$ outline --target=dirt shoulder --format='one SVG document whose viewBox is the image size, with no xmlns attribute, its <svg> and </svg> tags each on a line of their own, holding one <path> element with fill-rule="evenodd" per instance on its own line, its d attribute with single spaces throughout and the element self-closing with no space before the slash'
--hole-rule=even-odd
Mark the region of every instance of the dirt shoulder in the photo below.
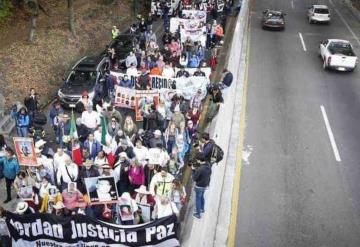
<svg viewBox="0 0 360 247">
<path fill-rule="evenodd" d="M 77 37 L 73 37 L 68 28 L 66 1 L 50 0 L 48 3 L 51 10 L 51 17 L 41 14 L 38 19 L 38 27 L 34 43 L 30 44 L 26 41 L 28 33 L 29 22 L 26 14 L 22 13 L 18 13 L 5 22 L 0 24 L 0 91 L 6 99 L 6 105 L 10 106 L 16 101 L 22 102 L 31 87 L 35 87 L 44 102 L 48 97 L 56 92 L 60 84 L 65 72 L 76 60 L 85 55 L 97 54 L 108 44 L 111 38 L 110 32 L 113 25 L 117 25 L 121 29 L 127 28 L 133 20 L 131 8 L 127 1 L 118 1 L 114 4 L 108 5 L 103 4 L 104 0 L 77 0 L 74 5 Z"/>
</svg>

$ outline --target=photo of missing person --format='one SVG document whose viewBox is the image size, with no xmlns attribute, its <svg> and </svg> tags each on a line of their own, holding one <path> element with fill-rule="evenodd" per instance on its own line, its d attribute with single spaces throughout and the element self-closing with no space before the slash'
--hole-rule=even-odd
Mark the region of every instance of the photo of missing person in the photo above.
<svg viewBox="0 0 360 247">
<path fill-rule="evenodd" d="M 91 203 L 93 204 L 108 203 L 112 203 L 110 202 L 116 203 L 116 202 L 118 198 L 117 190 L 115 182 L 114 177 L 92 177 L 90 178 L 85 178 L 85 184 L 90 200 Z"/>
<path fill-rule="evenodd" d="M 123 204 L 121 205 L 120 206 L 120 212 L 121 220 L 124 221 L 134 220 L 133 212 L 132 212 L 130 204 Z"/>
<path fill-rule="evenodd" d="M 31 186 L 24 186 L 19 188 L 19 197 L 24 200 L 33 200 L 33 187 Z"/>
</svg>

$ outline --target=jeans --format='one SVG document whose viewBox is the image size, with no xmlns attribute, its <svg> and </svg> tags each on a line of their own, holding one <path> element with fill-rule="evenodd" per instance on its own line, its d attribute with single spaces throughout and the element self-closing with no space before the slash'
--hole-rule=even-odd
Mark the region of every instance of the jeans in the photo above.
<svg viewBox="0 0 360 247">
<path fill-rule="evenodd" d="M 28 137 L 28 127 L 16 127 L 17 131 L 17 135 L 20 137 Z"/>
<path fill-rule="evenodd" d="M 206 187 L 199 187 L 195 186 L 194 191 L 195 189 L 195 205 L 196 203 L 195 213 L 200 215 L 201 212 L 204 211 L 205 202 L 204 197 L 204 195 Z"/>
<path fill-rule="evenodd" d="M 10 200 L 11 200 L 11 188 L 14 181 L 14 179 L 10 179 L 6 178 L 5 177 L 6 185 L 7 199 Z"/>
</svg>

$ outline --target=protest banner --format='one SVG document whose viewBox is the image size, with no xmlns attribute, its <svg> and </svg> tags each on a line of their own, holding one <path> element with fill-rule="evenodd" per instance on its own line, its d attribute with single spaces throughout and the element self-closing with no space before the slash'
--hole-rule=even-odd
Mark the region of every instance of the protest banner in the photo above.
<svg viewBox="0 0 360 247">
<path fill-rule="evenodd" d="M 19 165 L 26 166 L 38 166 L 37 159 L 35 152 L 35 150 L 34 143 L 32 138 L 20 137 L 14 137 L 13 140 L 14 140 L 14 144 L 16 155 L 17 156 Z"/>
<path fill-rule="evenodd" d="M 209 78 L 211 74 L 211 68 L 209 67 L 201 67 L 201 71 L 203 71 L 204 72 L 206 77 Z M 198 69 L 196 68 L 185 68 L 185 72 L 186 71 L 191 75 L 189 76 L 193 76 L 194 72 Z M 176 66 L 175 71 L 175 76 L 177 73 L 181 68 L 177 68 Z"/>
<path fill-rule="evenodd" d="M 143 90 L 145 91 L 136 90 L 135 95 L 135 111 L 136 121 L 143 121 L 143 115 L 147 113 L 149 113 L 151 104 L 153 104 L 157 106 L 159 102 L 159 94 L 158 90 Z"/>
<path fill-rule="evenodd" d="M 132 247 L 139 246 L 168 247 L 181 246 L 177 237 L 179 229 L 176 216 L 172 215 L 139 225 L 125 226 L 107 223 L 88 216 L 79 214 L 66 217 L 60 217 L 50 214 L 41 214 L 37 213 L 24 215 L 15 214 L 10 212 L 6 212 L 6 223 L 12 239 L 12 247 L 19 247 L 48 246 L 72 247 L 79 246 L 96 246 L 100 247 L 111 246 L 128 246 Z"/>
<path fill-rule="evenodd" d="M 118 197 L 117 189 L 114 177 L 110 176 L 108 177 L 96 177 L 84 178 L 85 186 L 90 199 L 91 204 L 117 203 Z"/>
<path fill-rule="evenodd" d="M 151 80 L 151 88 L 154 89 L 160 89 L 164 88 L 171 89 L 176 89 L 176 78 L 169 78 L 161 76 L 153 75 L 150 76 Z"/>
<path fill-rule="evenodd" d="M 203 22 L 206 23 L 206 11 L 196 10 L 193 9 L 185 10 L 186 9 L 182 10 L 182 18 L 185 19 L 195 19 Z"/>
<path fill-rule="evenodd" d="M 128 74 L 114 71 L 110 71 L 110 75 L 115 77 L 116 79 L 117 84 L 119 84 L 122 77 L 123 79 L 124 75 L 128 75 L 128 77 L 132 83 L 132 87 L 134 88 L 136 82 L 138 77 L 140 74 L 140 72 L 137 73 L 139 74 Z"/>
<path fill-rule="evenodd" d="M 114 105 L 117 107 L 127 108 L 130 109 L 134 109 L 135 107 L 135 91 L 134 89 L 117 86 L 116 88 L 115 99 Z"/>
</svg>

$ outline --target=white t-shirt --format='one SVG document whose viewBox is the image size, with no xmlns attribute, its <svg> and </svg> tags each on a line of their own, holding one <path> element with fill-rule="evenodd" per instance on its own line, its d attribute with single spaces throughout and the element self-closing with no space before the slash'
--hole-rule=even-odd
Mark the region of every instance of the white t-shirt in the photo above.
<svg viewBox="0 0 360 247">
<path fill-rule="evenodd" d="M 90 114 L 88 111 L 84 111 L 82 114 L 81 119 L 82 123 L 87 127 L 91 129 L 95 129 L 100 122 L 99 114 L 95 111 L 91 111 Z"/>
</svg>

